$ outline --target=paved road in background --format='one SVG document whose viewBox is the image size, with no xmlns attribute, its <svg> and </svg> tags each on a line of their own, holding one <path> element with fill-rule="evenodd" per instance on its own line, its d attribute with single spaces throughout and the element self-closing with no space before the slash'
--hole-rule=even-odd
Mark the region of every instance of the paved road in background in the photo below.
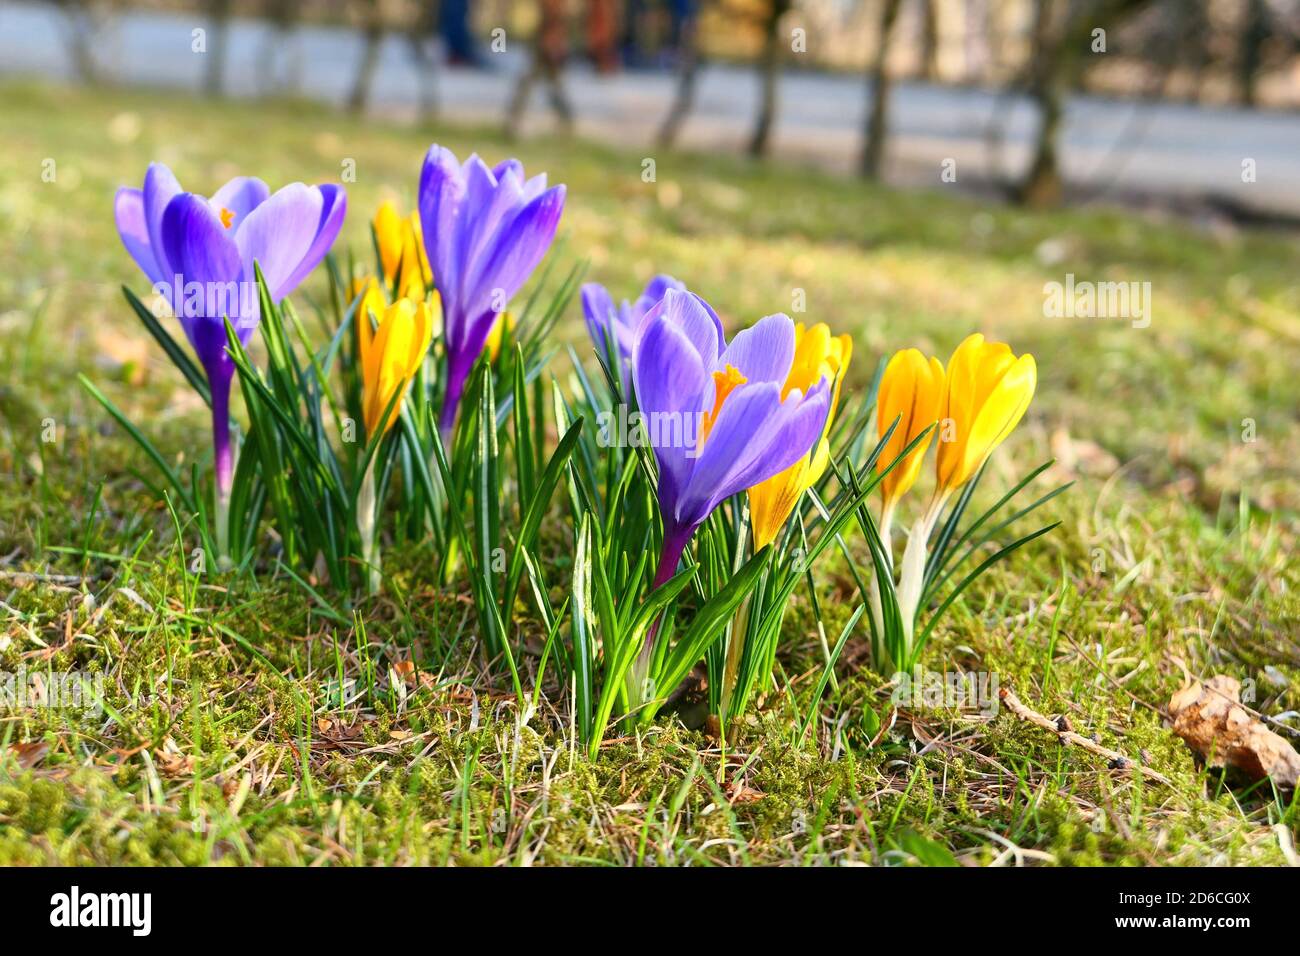
<svg viewBox="0 0 1300 956">
<path fill-rule="evenodd" d="M 1195 197 L 1213 195 L 1265 213 L 1300 215 L 1300 115 L 1167 104 L 1139 104 L 1076 96 L 1068 106 L 1062 154 L 1068 181 L 1089 191 Z M 1037 120 L 1028 103 L 988 92 L 902 83 L 894 92 L 891 128 L 889 180 L 913 185 L 938 184 L 944 159 L 955 159 L 959 182 L 1004 178 L 1024 169 Z M 867 83 L 856 77 L 790 71 L 782 78 L 774 154 L 841 170 L 851 169 L 859 146 Z M 290 44 L 273 45 L 270 31 L 258 21 L 233 22 L 226 70 L 228 91 L 241 97 L 260 94 L 258 61 L 273 49 L 275 69 L 288 75 L 297 63 L 298 93 L 340 104 L 349 90 L 362 43 L 354 32 L 328 27 L 299 28 Z M 205 56 L 191 51 L 193 29 L 208 25 L 202 18 L 143 13 L 117 16 L 95 51 L 108 74 L 123 83 L 198 88 L 206 66 Z M 581 135 L 618 144 L 649 146 L 672 97 L 671 73 L 634 71 L 604 78 L 576 66 L 565 75 Z M 681 133 L 681 145 L 693 149 L 740 151 L 748 133 L 759 94 L 754 70 L 717 65 L 701 72 L 695 111 Z M 50 6 L 0 0 L 0 73 L 72 78 L 62 14 Z M 488 56 L 491 70 L 441 69 L 435 79 L 441 116 L 484 123 L 500 121 L 516 75 L 527 64 L 525 48 L 507 42 L 507 52 Z M 413 116 L 419 101 L 419 77 L 404 39 L 390 38 L 384 45 L 371 99 L 375 110 L 390 116 Z M 539 90 L 530 109 L 528 129 L 545 129 L 550 121 Z M 1254 160 L 1256 182 L 1242 182 L 1245 159 Z M 989 142 L 992 130 L 1000 131 L 996 148 Z"/>
</svg>

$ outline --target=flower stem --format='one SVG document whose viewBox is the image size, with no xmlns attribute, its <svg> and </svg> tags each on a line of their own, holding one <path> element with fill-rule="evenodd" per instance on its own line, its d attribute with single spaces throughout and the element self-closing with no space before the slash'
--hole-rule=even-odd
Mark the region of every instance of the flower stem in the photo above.
<svg viewBox="0 0 1300 956">
<path fill-rule="evenodd" d="M 752 596 L 752 592 L 746 595 L 736 616 L 732 623 L 722 681 L 720 706 L 722 721 L 729 722 L 732 716 L 731 709 L 737 683 L 739 667 L 743 656 L 746 643 Z"/>
<path fill-rule="evenodd" d="M 226 571 L 233 565 L 229 555 L 229 514 L 234 470 L 229 413 L 229 381 L 224 387 L 211 387 L 211 399 L 214 463 L 214 517 L 218 570 Z"/>
<path fill-rule="evenodd" d="M 631 671 L 633 686 L 629 686 L 629 699 L 634 709 L 659 694 L 650 685 L 653 681 L 651 669 L 655 655 L 655 644 L 665 614 L 661 614 L 649 628 L 642 648 Z M 659 561 L 650 590 L 655 590 L 671 578 L 676 571 L 682 555 L 694 531 L 694 527 L 682 529 L 666 525 Z M 648 719 L 650 715 L 642 711 L 643 718 Z"/>
<path fill-rule="evenodd" d="M 883 545 L 884 554 L 892 569 L 893 556 L 892 551 L 892 525 L 895 511 L 896 499 L 887 501 L 883 506 L 879 528 L 879 535 Z"/>
<path fill-rule="evenodd" d="M 458 409 L 469 374 L 473 366 L 472 356 L 467 363 L 462 353 L 448 354 L 447 371 L 447 381 L 439 417 L 439 426 L 448 460 L 451 456 L 451 443 Z"/>
<path fill-rule="evenodd" d="M 884 663 L 884 623 L 882 602 L 878 575 L 872 574 L 868 593 L 874 631 L 873 657 L 878 667 Z M 879 533 L 887 566 L 887 574 L 892 585 L 893 578 L 892 528 L 896 499 L 886 499 L 883 505 L 879 527 Z"/>
<path fill-rule="evenodd" d="M 377 504 L 375 486 L 375 471 L 376 455 L 368 464 L 358 492 L 357 505 L 357 525 L 362 547 L 362 558 L 367 571 L 368 593 L 372 595 L 378 593 L 381 583 L 381 573 L 380 558 L 376 544 Z"/>
<path fill-rule="evenodd" d="M 900 666 L 910 666 L 913 655 L 913 640 L 916 616 L 919 609 L 926 568 L 928 539 L 948 497 L 947 493 L 935 495 L 924 514 L 919 518 L 909 534 L 902 561 L 899 577 L 898 599 L 904 635 L 903 659 L 895 662 Z"/>
<path fill-rule="evenodd" d="M 655 575 L 652 581 L 651 590 L 655 589 L 665 583 L 675 574 L 682 555 L 694 529 L 666 529 L 659 560 Z"/>
<path fill-rule="evenodd" d="M 720 717 L 724 724 L 730 721 L 732 701 L 736 686 L 739 668 L 746 644 L 751 602 L 753 591 L 745 595 L 741 606 L 728 628 L 726 657 L 722 681 L 720 701 Z M 733 574 L 740 570 L 746 551 L 746 539 L 750 521 L 750 510 L 746 507 L 742 520 L 733 568 Z"/>
</svg>

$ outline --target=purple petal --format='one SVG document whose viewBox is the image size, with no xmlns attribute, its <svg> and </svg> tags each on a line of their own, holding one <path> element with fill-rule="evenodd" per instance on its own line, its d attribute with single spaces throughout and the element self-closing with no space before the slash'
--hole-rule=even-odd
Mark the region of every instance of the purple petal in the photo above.
<svg viewBox="0 0 1300 956">
<path fill-rule="evenodd" d="M 465 186 L 465 193 L 461 201 L 462 208 L 467 214 L 460 226 L 461 233 L 480 232 L 479 224 L 488 216 L 487 209 L 498 193 L 500 181 L 477 154 L 473 154 L 465 162 L 461 171 Z M 494 226 L 501 219 L 498 213 L 492 220 Z M 484 230 L 490 234 L 492 229 Z M 516 183 L 518 177 L 512 177 Z M 463 258 L 462 262 L 470 260 Z"/>
<path fill-rule="evenodd" d="M 123 187 L 116 194 L 114 204 L 115 222 L 121 239 L 128 252 L 152 283 L 171 282 L 173 277 L 164 275 L 158 264 L 150 243 L 149 233 L 144 211 L 143 194 L 141 190 Z"/>
<path fill-rule="evenodd" d="M 251 281 L 255 275 L 254 261 L 261 267 L 272 299 L 277 302 L 291 291 L 317 238 L 324 209 L 324 198 L 320 190 L 308 187 L 301 183 L 293 183 L 281 189 L 250 213 L 233 235 L 243 262 L 245 276 Z"/>
<path fill-rule="evenodd" d="M 638 316 L 642 315 L 661 300 L 668 290 L 685 290 L 686 285 L 670 276 L 661 274 L 653 277 L 646 286 L 644 290 L 633 306 L 633 315 Z"/>
<path fill-rule="evenodd" d="M 169 261 L 175 264 L 187 283 L 228 282 L 238 280 L 242 272 L 239 250 L 205 199 L 192 193 L 182 193 L 170 202 L 164 214 L 162 226 L 163 248 Z"/>
<path fill-rule="evenodd" d="M 183 192 L 169 203 L 162 220 L 162 247 L 168 260 L 184 279 L 184 289 L 173 289 L 173 307 L 204 365 L 216 359 L 206 344 L 201 344 L 194 327 L 202 320 L 211 320 L 220 325 L 223 318 L 228 316 L 236 327 L 245 328 L 249 318 L 241 302 L 245 294 L 240 282 L 242 271 L 239 250 L 205 198 Z"/>
<path fill-rule="evenodd" d="M 450 150 L 434 145 L 427 154 L 422 168 L 419 189 L 419 210 L 426 249 L 433 270 L 435 282 L 442 293 L 446 327 L 449 339 L 454 325 L 460 322 L 460 304 L 457 299 L 462 271 L 456 258 L 456 230 L 467 186 L 460 164 Z"/>
<path fill-rule="evenodd" d="M 709 434 L 678 507 L 678 520 L 702 520 L 722 501 L 785 470 L 809 452 L 821 434 L 828 408 L 830 390 L 821 382 L 806 397 L 793 392 L 784 403 L 780 399 L 781 384 L 774 382 L 763 383 L 741 386 L 727 398 Z"/>
<path fill-rule="evenodd" d="M 547 174 L 543 172 L 527 180 L 523 184 L 522 189 L 523 195 L 525 200 L 531 200 L 546 191 L 548 183 L 548 179 Z M 521 166 L 520 173 L 522 179 L 523 172 Z"/>
<path fill-rule="evenodd" d="M 637 324 L 632 322 L 625 313 L 621 311 L 620 318 L 614 325 L 615 340 L 620 354 L 626 362 L 630 362 L 635 350 Z"/>
<path fill-rule="evenodd" d="M 230 228 L 236 229 L 252 211 L 269 197 L 270 191 L 265 182 L 255 177 L 237 177 L 224 184 L 211 198 L 212 203 L 220 209 L 226 209 L 234 213 Z"/>
<path fill-rule="evenodd" d="M 653 321 L 657 321 L 660 317 L 678 327 L 692 343 L 707 370 L 713 370 L 719 354 L 725 346 L 725 336 L 720 319 L 708 304 L 696 294 L 684 291 L 669 290 L 660 301 L 646 313 L 636 333 L 638 342 Z"/>
<path fill-rule="evenodd" d="M 766 453 L 752 464 L 751 468 L 736 476 L 736 490 L 716 499 L 719 503 L 731 494 L 762 482 L 788 468 L 813 449 L 824 430 L 830 402 L 830 384 L 824 380 L 820 380 L 805 396 L 794 390 L 783 401 L 780 415 L 771 427 L 775 430 Z"/>
<path fill-rule="evenodd" d="M 580 292 L 580 296 L 584 317 L 591 340 L 601 354 L 605 354 L 607 330 L 615 315 L 615 308 L 612 298 L 606 288 L 598 283 L 583 283 Z"/>
<path fill-rule="evenodd" d="M 712 399 L 713 387 L 711 378 L 696 348 L 680 328 L 663 317 L 648 324 L 638 345 L 634 371 L 635 388 L 639 410 L 646 420 L 660 469 L 660 501 L 670 511 L 679 492 L 687 484 L 693 465 L 692 457 L 700 414 Z"/>
<path fill-rule="evenodd" d="M 484 311 L 481 280 L 473 278 L 476 266 L 486 261 L 490 251 L 498 241 L 514 243 L 515 219 L 525 203 L 517 172 L 508 167 L 499 183 L 477 156 L 471 156 L 464 168 L 467 189 L 462 205 L 462 212 L 457 224 L 456 255 L 462 286 L 453 290 L 453 295 L 471 311 Z M 506 298 L 512 295 L 514 291 L 506 291 Z"/>
<path fill-rule="evenodd" d="M 467 270 L 462 282 L 468 314 L 491 310 L 494 301 L 501 299 L 508 301 L 519 289 L 545 254 L 554 237 L 564 205 L 565 186 L 556 186 L 527 204 L 511 218 L 503 220 L 489 246 L 472 262 L 466 262 Z"/>
<path fill-rule="evenodd" d="M 692 415 L 704 411 L 712 404 L 714 388 L 712 378 L 696 347 L 679 327 L 664 319 L 650 323 L 638 345 L 635 372 L 638 406 L 642 412 L 675 412 Z"/>
<path fill-rule="evenodd" d="M 173 273 L 179 271 L 174 263 L 169 262 L 162 236 L 162 223 L 165 212 L 171 201 L 183 191 L 178 181 L 169 168 L 160 163 L 151 163 L 147 169 L 144 179 L 142 194 L 145 221 L 149 237 L 150 246 L 154 253 L 157 266 L 165 281 L 174 281 Z"/>
<path fill-rule="evenodd" d="M 750 383 L 765 382 L 783 383 L 790 371 L 794 356 L 795 344 L 794 324 L 787 315 L 779 313 L 761 319 L 751 327 L 736 334 L 717 361 L 719 369 L 732 364 Z"/>
<path fill-rule="evenodd" d="M 494 324 L 500 316 L 497 312 L 490 309 L 479 313 L 460 324 L 460 339 L 454 340 L 448 336 L 448 351 L 458 355 L 464 353 L 466 368 L 472 368 L 474 361 L 483 350 Z"/>
<path fill-rule="evenodd" d="M 513 173 L 516 180 L 522 183 L 524 176 L 524 172 L 522 164 L 517 158 L 509 158 L 497 164 L 492 170 L 492 172 L 495 182 L 501 182 L 508 173 Z M 478 159 L 477 154 L 471 156 L 471 160 Z"/>
<path fill-rule="evenodd" d="M 695 524 L 704 519 L 717 503 L 736 492 L 736 476 L 748 471 L 768 450 L 775 419 L 781 408 L 780 387 L 772 383 L 740 386 L 726 399 L 695 462 L 688 486 L 684 489 L 677 508 L 676 518 L 682 524 Z"/>
<path fill-rule="evenodd" d="M 291 277 L 283 294 L 289 294 L 316 268 L 330 250 L 342 227 L 346 214 L 346 191 L 340 186 L 329 183 L 316 187 L 322 197 L 322 208 L 316 236 L 310 248 Z"/>
</svg>

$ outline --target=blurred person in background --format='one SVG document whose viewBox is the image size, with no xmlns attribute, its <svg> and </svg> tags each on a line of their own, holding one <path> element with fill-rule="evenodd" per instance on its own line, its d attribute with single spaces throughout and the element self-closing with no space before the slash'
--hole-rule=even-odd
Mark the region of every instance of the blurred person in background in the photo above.
<svg viewBox="0 0 1300 956">
<path fill-rule="evenodd" d="M 633 67 L 670 66 L 682 55 L 684 42 L 692 20 L 698 13 L 699 0 L 627 0 L 623 42 L 624 62 Z"/>
<path fill-rule="evenodd" d="M 586 34 L 587 50 L 594 66 L 599 73 L 608 74 L 618 71 L 619 61 L 616 40 L 618 18 L 615 0 L 587 0 Z"/>
<path fill-rule="evenodd" d="M 471 32 L 469 24 L 469 14 L 470 0 L 440 0 L 439 30 L 446 46 L 447 64 L 483 68 L 486 64 Z"/>
<path fill-rule="evenodd" d="M 691 20 L 698 12 L 699 0 L 668 0 L 670 16 L 668 39 L 668 45 L 673 55 L 677 56 L 681 55 L 685 31 L 689 30 Z"/>
</svg>

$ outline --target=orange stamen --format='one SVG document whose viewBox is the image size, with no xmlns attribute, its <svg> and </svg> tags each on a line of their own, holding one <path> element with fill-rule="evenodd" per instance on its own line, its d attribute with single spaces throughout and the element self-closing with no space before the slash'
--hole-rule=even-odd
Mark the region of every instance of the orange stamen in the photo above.
<svg viewBox="0 0 1300 956">
<path fill-rule="evenodd" d="M 728 364 L 724 371 L 715 371 L 713 374 L 715 382 L 715 403 L 713 409 L 705 415 L 702 425 L 700 438 L 701 444 L 707 437 L 716 421 L 725 400 L 735 388 L 747 382 L 747 378 L 740 373 L 734 366 Z"/>
<path fill-rule="evenodd" d="M 231 228 L 235 214 L 232 210 L 222 207 L 219 214 L 223 227 L 227 229 Z"/>
</svg>

